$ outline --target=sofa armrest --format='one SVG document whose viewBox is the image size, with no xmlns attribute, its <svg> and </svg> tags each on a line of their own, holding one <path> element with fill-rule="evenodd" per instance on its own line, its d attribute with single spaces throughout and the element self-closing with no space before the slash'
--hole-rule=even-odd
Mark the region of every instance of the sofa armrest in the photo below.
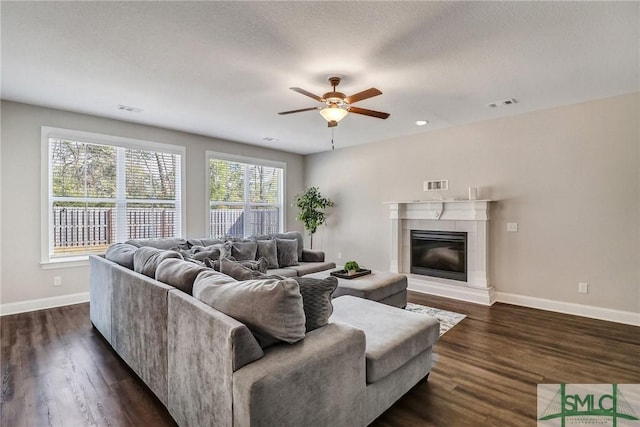
<svg viewBox="0 0 640 427">
<path fill-rule="evenodd" d="M 112 326 L 112 296 L 113 292 L 112 275 L 112 267 L 113 263 L 98 255 L 89 255 L 90 272 L 89 276 L 90 296 L 90 320 L 95 327 L 109 343 L 113 345 L 111 332 Z"/>
<path fill-rule="evenodd" d="M 324 262 L 325 258 L 325 254 L 323 251 L 307 249 L 303 249 L 302 252 L 301 262 Z"/>
<path fill-rule="evenodd" d="M 330 324 L 308 333 L 304 340 L 292 345 L 284 344 L 274 346 L 266 350 L 263 358 L 245 366 L 233 374 L 233 417 L 235 426 L 361 426 L 364 418 L 365 378 L 365 337 L 362 331 L 343 324 Z"/>
<path fill-rule="evenodd" d="M 168 410 L 177 423 L 184 426 L 232 426 L 232 376 L 235 369 L 262 356 L 263 352 L 245 325 L 190 296 L 178 290 L 169 291 L 168 302 L 169 309 L 168 322 Z"/>
</svg>

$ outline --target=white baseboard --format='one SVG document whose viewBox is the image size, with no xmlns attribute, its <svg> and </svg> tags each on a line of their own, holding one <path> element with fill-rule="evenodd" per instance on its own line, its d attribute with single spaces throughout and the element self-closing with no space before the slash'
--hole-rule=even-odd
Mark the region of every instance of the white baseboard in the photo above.
<svg viewBox="0 0 640 427">
<path fill-rule="evenodd" d="M 558 301 L 535 297 L 514 294 L 501 292 L 496 292 L 496 301 L 511 304 L 550 311 L 574 315 L 608 321 L 636 326 L 640 326 L 640 313 L 629 312 L 601 307 Z"/>
<path fill-rule="evenodd" d="M 414 279 L 408 276 L 408 289 L 413 291 L 455 299 L 485 305 L 492 305 L 495 301 L 495 293 L 493 287 L 487 288 L 474 288 L 466 286 L 452 285 L 442 284 L 434 282 Z"/>
<path fill-rule="evenodd" d="M 454 286 L 419 280 L 413 280 L 408 276 L 408 289 L 413 291 L 485 305 L 491 305 L 495 302 L 499 302 L 550 311 L 608 321 L 636 326 L 640 326 L 640 313 L 629 312 L 601 307 L 558 301 L 541 298 L 495 291 L 495 288 L 482 289 L 460 286 Z"/>
<path fill-rule="evenodd" d="M 25 301 L 2 304 L 0 306 L 0 316 L 15 314 L 51 308 L 87 302 L 89 301 L 89 292 L 81 292 L 83 293 L 70 294 L 61 296 L 37 299 Z"/>
</svg>

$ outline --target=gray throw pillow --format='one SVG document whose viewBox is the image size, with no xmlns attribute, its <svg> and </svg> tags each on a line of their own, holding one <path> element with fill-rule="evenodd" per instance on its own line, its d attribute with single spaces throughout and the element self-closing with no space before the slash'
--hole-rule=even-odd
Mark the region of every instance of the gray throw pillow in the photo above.
<svg viewBox="0 0 640 427">
<path fill-rule="evenodd" d="M 264 274 L 265 273 L 267 272 L 267 262 L 266 258 L 262 257 L 261 256 L 258 260 L 252 261 L 249 260 L 245 261 L 237 261 L 237 262 L 246 267 L 260 272 Z"/>
<path fill-rule="evenodd" d="M 181 254 L 177 252 L 169 250 L 163 250 L 150 247 L 139 247 L 134 254 L 134 271 L 145 275 L 152 278 L 155 278 L 155 273 L 159 264 L 164 260 L 168 258 L 176 258 L 182 260 L 183 258 Z"/>
<path fill-rule="evenodd" d="M 338 281 L 336 277 L 330 276 L 324 279 L 320 279 L 300 277 L 294 278 L 299 284 L 302 297 L 306 321 L 306 332 L 308 332 L 328 324 L 328 321 L 333 311 L 332 300 L 332 295 L 338 285 Z"/>
<path fill-rule="evenodd" d="M 255 260 L 257 251 L 257 245 L 256 241 L 244 241 L 240 242 L 233 242 L 231 246 L 231 256 L 239 261 L 246 260 Z"/>
<path fill-rule="evenodd" d="M 105 258 L 127 268 L 134 270 L 134 254 L 138 248 L 133 245 L 125 243 L 115 243 L 108 247 L 105 253 Z"/>
<path fill-rule="evenodd" d="M 299 265 L 298 260 L 298 256 L 297 252 L 298 244 L 297 240 L 281 239 L 276 238 L 277 253 L 278 263 L 278 268 L 283 268 L 285 267 Z"/>
<path fill-rule="evenodd" d="M 263 349 L 280 341 L 294 343 L 304 338 L 305 332 L 305 317 L 302 298 L 297 282 L 292 279 L 279 280 L 275 279 L 251 280 L 231 283 L 219 284 L 220 278 L 212 277 L 216 283 L 207 284 L 208 278 L 203 276 L 210 273 L 200 273 L 194 285 L 194 296 L 206 304 L 235 319 L 245 324 L 254 335 Z"/>
<path fill-rule="evenodd" d="M 224 258 L 220 260 L 220 272 L 229 276 L 239 281 L 259 278 L 263 275 L 260 271 L 249 268 L 243 265 L 239 262 L 231 261 Z"/>
<path fill-rule="evenodd" d="M 276 269 L 279 267 L 277 255 L 277 246 L 275 240 L 257 240 L 257 258 L 265 257 L 266 261 L 268 269 Z"/>
<path fill-rule="evenodd" d="M 214 260 L 219 259 L 224 253 L 223 244 L 216 244 L 209 246 L 205 247 L 195 246 L 191 248 L 192 254 L 191 258 L 197 260 L 202 261 L 207 258 Z"/>
<path fill-rule="evenodd" d="M 220 265 L 222 259 L 234 262 L 247 268 L 265 274 L 267 271 L 267 264 L 265 258 L 261 258 L 256 261 L 252 261 L 248 260 L 244 261 L 237 261 L 232 257 L 222 257 L 218 259 L 205 258 L 203 261 L 205 265 L 210 268 L 212 268 L 216 271 L 221 271 Z"/>
<path fill-rule="evenodd" d="M 204 266 L 200 266 L 194 263 L 178 259 L 164 259 L 157 267 L 155 275 L 156 280 L 165 283 L 178 289 L 190 295 L 192 294 L 193 285 L 198 274 L 210 269 Z"/>
<path fill-rule="evenodd" d="M 281 239 L 296 240 L 298 243 L 297 256 L 298 254 L 298 261 L 300 261 L 302 257 L 303 245 L 303 238 L 301 233 L 296 231 L 290 231 L 292 232 L 281 233 L 277 233 L 273 234 L 273 239 Z"/>
</svg>

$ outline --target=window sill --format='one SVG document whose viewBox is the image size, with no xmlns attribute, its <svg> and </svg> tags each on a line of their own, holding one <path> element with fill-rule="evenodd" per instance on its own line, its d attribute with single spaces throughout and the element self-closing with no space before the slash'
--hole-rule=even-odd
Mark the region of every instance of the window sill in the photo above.
<svg viewBox="0 0 640 427">
<path fill-rule="evenodd" d="M 89 265 L 88 256 L 84 256 L 72 257 L 67 257 L 60 259 L 53 259 L 46 261 L 42 261 L 40 264 L 43 270 L 55 269 L 66 268 L 85 267 Z"/>
</svg>

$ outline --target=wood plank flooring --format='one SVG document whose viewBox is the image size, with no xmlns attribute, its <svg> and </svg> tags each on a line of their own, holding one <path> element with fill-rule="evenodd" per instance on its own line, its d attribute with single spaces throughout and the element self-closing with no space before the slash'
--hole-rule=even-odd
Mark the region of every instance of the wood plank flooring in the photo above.
<svg viewBox="0 0 640 427">
<path fill-rule="evenodd" d="M 374 422 L 372 426 L 536 426 L 536 384 L 541 383 L 640 383 L 640 328 L 601 321 L 502 304 L 488 307 L 414 293 L 410 293 L 409 301 L 466 314 L 467 318 L 444 335 L 435 346 L 434 365 L 428 382 L 420 383 Z M 88 303 L 70 306 L 15 315 L 0 318 L 1 345 L 0 362 L 1 383 L 0 406 L 0 425 L 10 427 L 35 426 L 176 426 L 162 405 L 128 367 L 117 356 L 90 323 Z"/>
</svg>

